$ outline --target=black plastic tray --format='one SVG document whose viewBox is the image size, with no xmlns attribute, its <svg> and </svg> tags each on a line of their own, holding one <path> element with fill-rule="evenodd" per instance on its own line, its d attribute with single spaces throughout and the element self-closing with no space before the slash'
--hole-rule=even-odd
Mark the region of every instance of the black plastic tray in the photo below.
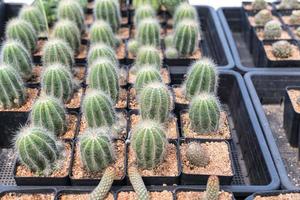
<svg viewBox="0 0 300 200">
<path fill-rule="evenodd" d="M 275 195 L 274 196 L 281 194 L 294 193 L 300 193 L 300 190 L 296 191 L 298 190 L 283 190 L 281 191 L 278 190 L 274 191 L 262 192 L 256 193 L 246 198 L 245 200 L 254 200 L 255 197 L 258 196 L 258 195 L 264 197 L 271 196 Z"/>
<path fill-rule="evenodd" d="M 178 199 L 177 198 L 176 194 L 179 192 L 204 192 L 205 190 L 205 188 L 199 189 L 201 188 L 193 188 L 186 186 L 180 186 L 176 188 L 174 192 L 174 199 Z M 232 200 L 235 200 L 234 195 L 232 195 Z M 223 191 L 226 192 L 228 191 Z M 229 193 L 231 193 L 230 191 Z"/>
</svg>

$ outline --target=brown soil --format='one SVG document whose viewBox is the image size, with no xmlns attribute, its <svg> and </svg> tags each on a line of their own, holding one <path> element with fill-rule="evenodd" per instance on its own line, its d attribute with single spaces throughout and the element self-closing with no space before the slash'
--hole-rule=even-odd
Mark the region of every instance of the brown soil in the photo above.
<svg viewBox="0 0 300 200">
<path fill-rule="evenodd" d="M 281 37 L 279 38 L 275 38 L 278 40 L 287 40 L 291 39 L 291 37 L 288 32 L 283 30 L 281 34 Z M 260 31 L 256 31 L 257 35 L 259 39 L 260 40 L 264 40 L 264 31 L 262 30 Z"/>
<path fill-rule="evenodd" d="M 74 91 L 74 93 L 72 99 L 67 103 L 65 105 L 67 108 L 72 109 L 76 108 L 80 108 L 82 96 L 83 96 L 83 88 L 78 89 L 80 90 Z"/>
<path fill-rule="evenodd" d="M 42 67 L 37 65 L 38 66 L 34 66 L 32 69 L 32 74 L 31 78 L 26 82 L 33 84 L 41 82 L 40 81 L 40 79 L 42 71 Z"/>
<path fill-rule="evenodd" d="M 126 56 L 126 46 L 124 42 L 121 42 L 120 46 L 116 49 L 116 54 L 118 59 L 124 59 Z"/>
<path fill-rule="evenodd" d="M 84 21 L 85 25 L 89 26 L 92 25 L 95 20 L 94 19 L 93 14 L 86 14 L 85 19 L 85 23 Z M 128 18 L 126 17 L 122 17 L 121 22 L 121 24 L 128 24 Z"/>
<path fill-rule="evenodd" d="M 288 92 L 289 97 L 291 100 L 294 110 L 298 113 L 300 113 L 300 100 L 299 102 L 300 98 L 299 100 L 300 96 L 300 90 L 293 89 L 289 89 Z"/>
<path fill-rule="evenodd" d="M 88 49 L 87 45 L 83 45 L 81 44 L 79 48 L 79 52 L 76 54 L 75 58 L 78 59 L 86 59 L 88 51 Z"/>
<path fill-rule="evenodd" d="M 161 68 L 160 71 L 162 78 L 163 82 L 166 84 L 170 84 L 171 80 L 170 79 L 170 73 L 168 69 L 166 68 Z M 129 71 L 128 79 L 128 83 L 133 84 L 135 83 L 137 74 L 136 73 L 134 68 L 131 68 Z"/>
<path fill-rule="evenodd" d="M 44 44 L 48 41 L 46 40 L 39 39 L 37 42 L 36 47 L 36 49 L 33 55 L 34 56 L 42 56 L 42 51 Z"/>
<path fill-rule="evenodd" d="M 232 169 L 230 157 L 229 146 L 224 142 L 207 142 L 205 143 L 201 143 L 201 147 L 204 148 L 209 155 L 210 160 L 208 165 L 205 167 L 198 167 L 191 164 L 189 162 L 186 156 L 186 152 L 188 145 L 184 143 L 180 145 L 180 151 L 182 162 L 182 167 L 183 173 L 187 174 L 208 175 L 229 176 L 233 175 L 233 171 Z"/>
<path fill-rule="evenodd" d="M 291 56 L 288 58 L 279 58 L 275 57 L 272 51 L 272 45 L 264 45 L 265 50 L 268 58 L 273 61 L 286 60 L 300 60 L 300 52 L 298 47 L 292 44 L 292 56 Z"/>
<path fill-rule="evenodd" d="M 290 21 L 290 16 L 281 16 L 282 19 L 285 24 L 290 25 L 294 25 L 296 24 L 292 24 Z"/>
<path fill-rule="evenodd" d="M 256 25 L 254 16 L 249 16 L 248 19 L 250 23 L 250 25 L 254 27 L 259 26 L 257 25 Z M 273 16 L 273 20 L 277 21 L 281 23 L 278 17 Z"/>
<path fill-rule="evenodd" d="M 128 82 L 127 79 L 128 79 L 128 75 L 127 68 L 123 67 L 121 67 L 119 71 L 119 85 L 122 86 L 126 86 Z"/>
<path fill-rule="evenodd" d="M 205 192 L 186 191 L 184 192 L 178 192 L 176 195 L 176 199 L 179 200 L 194 200 L 205 199 Z M 219 200 L 232 200 L 232 194 L 222 191 L 223 192 L 219 192 Z"/>
<path fill-rule="evenodd" d="M 152 200 L 173 200 L 173 197 L 172 192 L 168 191 L 164 191 L 160 192 L 149 192 L 150 198 Z M 129 192 L 122 192 L 118 193 L 117 199 L 120 200 L 139 200 L 135 192 L 131 191 Z"/>
<path fill-rule="evenodd" d="M 38 194 L 40 193 L 35 194 L 31 194 L 17 193 L 18 194 L 14 193 L 8 193 L 1 197 L 1 200 L 54 200 L 54 194 Z"/>
<path fill-rule="evenodd" d="M 59 199 L 60 200 L 87 200 L 89 196 L 89 194 L 64 194 L 60 196 Z M 105 200 L 114 200 L 114 197 L 112 193 L 109 193 L 107 197 L 106 196 Z"/>
<path fill-rule="evenodd" d="M 72 171 L 71 178 L 78 179 L 99 179 L 103 176 L 103 171 L 93 172 L 91 172 L 85 169 L 81 161 L 80 154 L 79 146 L 76 142 L 75 147 L 74 158 L 72 167 Z M 117 140 L 118 141 L 114 142 L 116 151 L 116 163 L 112 164 L 116 167 L 116 175 L 115 180 L 121 180 L 125 175 L 125 144 L 123 141 Z"/>
<path fill-rule="evenodd" d="M 129 106 L 128 104 L 129 109 L 139 109 L 139 107 L 136 97 L 136 92 L 135 88 L 130 88 L 129 91 Z"/>
<path fill-rule="evenodd" d="M 188 105 L 190 103 L 188 99 L 185 97 L 183 89 L 180 87 L 174 87 L 173 89 L 175 97 L 175 102 L 181 104 L 186 104 Z"/>
<path fill-rule="evenodd" d="M 282 194 L 275 196 L 264 197 L 262 196 L 257 196 L 253 199 L 256 200 L 299 200 L 300 198 L 300 193 L 290 193 L 288 194 Z"/>
<path fill-rule="evenodd" d="M 69 115 L 71 114 L 67 115 L 67 126 L 68 124 L 67 130 L 64 134 L 59 136 L 58 138 L 61 139 L 73 139 L 75 136 L 77 125 L 78 117 L 75 115 Z"/>
<path fill-rule="evenodd" d="M 141 169 L 139 168 L 138 170 L 142 177 L 143 176 L 178 176 L 179 174 L 178 168 L 177 149 L 175 145 L 170 143 L 169 143 L 166 148 L 166 153 L 165 158 L 162 163 L 158 165 L 153 169 L 148 170 L 146 169 Z M 133 165 L 131 164 L 136 163 L 136 156 L 132 148 L 132 147 L 129 146 L 128 159 L 128 166 Z"/>
<path fill-rule="evenodd" d="M 86 73 L 86 67 L 82 66 L 75 66 L 71 69 L 73 70 L 74 77 L 77 81 L 82 82 L 84 81 Z"/>
</svg>

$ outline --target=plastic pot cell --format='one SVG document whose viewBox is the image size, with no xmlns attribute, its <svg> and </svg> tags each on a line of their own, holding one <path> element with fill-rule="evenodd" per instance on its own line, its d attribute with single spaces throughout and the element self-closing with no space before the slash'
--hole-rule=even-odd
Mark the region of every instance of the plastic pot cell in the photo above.
<svg viewBox="0 0 300 200">
<path fill-rule="evenodd" d="M 258 196 L 260 199 L 266 197 L 266 198 L 283 199 L 291 199 L 296 200 L 300 199 L 300 191 L 298 190 L 283 190 L 281 191 L 277 190 L 279 191 L 275 191 L 259 192 L 254 194 L 245 199 L 246 200 L 256 200 Z"/>
<path fill-rule="evenodd" d="M 199 188 L 192 187 L 186 186 L 180 186 L 175 189 L 175 193 L 174 195 L 176 200 L 188 200 L 196 198 L 201 199 L 205 199 L 205 187 L 199 189 Z M 219 199 L 228 200 L 235 200 L 234 195 L 230 192 L 226 192 L 228 191 L 221 190 L 219 194 Z"/>
<path fill-rule="evenodd" d="M 54 188 L 51 188 L 47 187 L 49 188 L 39 189 L 29 189 L 31 188 L 24 189 L 18 188 L 20 189 L 9 189 L 5 190 L 0 193 L 0 198 L 7 199 L 29 199 L 54 199 L 55 195 L 55 191 L 56 192 Z"/>
<path fill-rule="evenodd" d="M 173 200 L 174 194 L 172 188 L 163 187 L 159 186 L 151 186 L 153 187 L 148 187 L 147 189 L 150 199 L 158 199 L 169 200 Z M 134 191 L 132 187 L 126 187 L 128 188 L 124 188 L 117 190 L 115 198 L 118 199 L 125 199 L 130 200 L 137 199 L 136 193 Z"/>
<path fill-rule="evenodd" d="M 91 189 L 84 189 L 77 187 L 73 187 L 70 189 L 65 189 L 59 190 L 56 194 L 55 200 L 68 199 L 88 199 L 88 198 L 90 194 L 93 190 Z M 112 191 L 111 190 L 106 198 L 108 200 L 114 200 L 115 198 L 115 193 Z"/>
</svg>

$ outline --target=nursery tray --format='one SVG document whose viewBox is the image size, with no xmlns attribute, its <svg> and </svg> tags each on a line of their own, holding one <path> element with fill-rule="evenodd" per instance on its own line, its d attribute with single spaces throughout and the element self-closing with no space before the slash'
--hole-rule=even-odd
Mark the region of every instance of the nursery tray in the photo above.
<svg viewBox="0 0 300 200">
<path fill-rule="evenodd" d="M 292 193 L 300 193 L 300 190 L 281 190 L 283 191 L 276 190 L 276 191 L 260 192 L 254 194 L 246 198 L 245 200 L 255 200 L 253 199 L 257 196 L 265 197 L 283 194 Z"/>
</svg>

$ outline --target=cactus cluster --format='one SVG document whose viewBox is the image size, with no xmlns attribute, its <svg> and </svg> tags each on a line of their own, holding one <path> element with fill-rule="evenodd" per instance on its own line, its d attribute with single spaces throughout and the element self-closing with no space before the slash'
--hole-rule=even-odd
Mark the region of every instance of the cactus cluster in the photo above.
<svg viewBox="0 0 300 200">
<path fill-rule="evenodd" d="M 278 9 L 298 9 L 300 6 L 299 2 L 297 1 L 299 0 L 281 0 L 281 2 L 278 6 Z"/>
<path fill-rule="evenodd" d="M 264 0 L 254 0 L 252 3 L 252 9 L 255 10 L 260 10 L 267 9 L 268 3 Z"/>
<path fill-rule="evenodd" d="M 133 0 L 133 2 L 132 3 L 134 8 L 136 9 L 143 5 L 148 4 L 154 8 L 152 9 L 158 10 L 160 8 L 161 4 L 161 0 Z"/>
<path fill-rule="evenodd" d="M 205 200 L 219 200 L 219 195 L 220 187 L 219 178 L 216 176 L 210 176 L 208 180 L 206 189 L 205 194 Z"/>
<path fill-rule="evenodd" d="M 288 57 L 292 56 L 293 51 L 293 47 L 292 46 L 288 41 L 282 41 L 284 40 L 280 41 L 279 41 L 272 44 L 272 52 L 275 57 L 284 59 L 285 58 L 290 58 Z"/>
<path fill-rule="evenodd" d="M 135 192 L 136 193 L 139 200 L 150 200 L 149 194 L 141 176 L 138 171 L 137 167 L 133 165 L 128 167 L 128 176 L 131 183 Z"/>
<path fill-rule="evenodd" d="M 137 32 L 136 39 L 138 41 L 139 45 L 151 45 L 158 48 L 160 47 L 160 39 L 161 41 L 160 34 L 160 28 L 161 28 L 159 23 L 156 19 L 150 18 L 146 18 L 140 22 L 137 28 Z"/>
<path fill-rule="evenodd" d="M 112 62 L 116 67 L 117 65 L 118 67 L 119 63 L 114 50 L 113 48 L 105 44 L 101 43 L 97 43 L 93 45 L 92 45 L 89 50 L 87 57 L 87 61 L 89 66 L 90 66 L 96 61 L 100 58 L 106 58 Z"/>
<path fill-rule="evenodd" d="M 147 18 L 152 18 L 152 19 L 156 17 L 156 13 L 152 6 L 151 6 L 147 4 L 143 5 L 142 5 L 135 10 L 134 21 L 135 26 L 137 27 L 141 21 Z"/>
<path fill-rule="evenodd" d="M 290 24 L 294 25 L 299 24 L 300 24 L 300 10 L 295 10 L 293 11 L 292 12 L 292 13 L 290 17 Z"/>
<path fill-rule="evenodd" d="M 110 25 L 105 21 L 101 20 L 96 20 L 92 25 L 90 31 L 90 40 L 91 44 L 102 43 L 103 43 L 110 46 L 111 47 L 115 48 L 117 46 L 118 42 L 116 37 Z"/>
<path fill-rule="evenodd" d="M 173 15 L 177 8 L 180 3 L 185 2 L 187 1 L 185 0 L 161 0 L 162 2 L 162 4 L 167 10 L 171 15 Z"/>
<path fill-rule="evenodd" d="M 138 53 L 137 54 L 135 64 L 135 68 L 140 68 L 146 65 L 151 65 L 155 67 L 156 69 L 160 70 L 162 63 L 162 59 L 159 50 L 152 46 L 144 46 L 140 48 Z"/>
<path fill-rule="evenodd" d="M 189 4 L 188 2 L 183 2 L 185 3 L 182 3 L 177 7 L 173 18 L 174 20 L 174 26 L 176 27 L 182 20 L 189 19 L 191 20 L 198 21 L 198 14 L 195 7 Z"/>
<path fill-rule="evenodd" d="M 263 26 L 268 22 L 272 20 L 273 20 L 273 16 L 271 11 L 266 9 L 262 9 L 264 10 L 259 11 L 254 17 L 255 24 L 258 26 Z"/>
<path fill-rule="evenodd" d="M 187 159 L 191 164 L 196 166 L 199 167 L 206 167 L 209 163 L 210 160 L 207 152 L 206 149 L 202 148 L 200 143 L 196 142 L 190 142 L 187 147 L 186 154 Z"/>
<path fill-rule="evenodd" d="M 135 84 L 134 86 L 138 94 L 147 84 L 155 82 L 161 82 L 162 80 L 162 78 L 159 71 L 153 66 L 144 66 L 141 70 L 140 68 L 137 74 Z"/>
<path fill-rule="evenodd" d="M 267 39 L 273 39 L 280 38 L 282 33 L 282 28 L 280 22 L 276 21 L 277 20 L 274 20 L 267 22 L 264 28 L 264 38 Z"/>
</svg>

